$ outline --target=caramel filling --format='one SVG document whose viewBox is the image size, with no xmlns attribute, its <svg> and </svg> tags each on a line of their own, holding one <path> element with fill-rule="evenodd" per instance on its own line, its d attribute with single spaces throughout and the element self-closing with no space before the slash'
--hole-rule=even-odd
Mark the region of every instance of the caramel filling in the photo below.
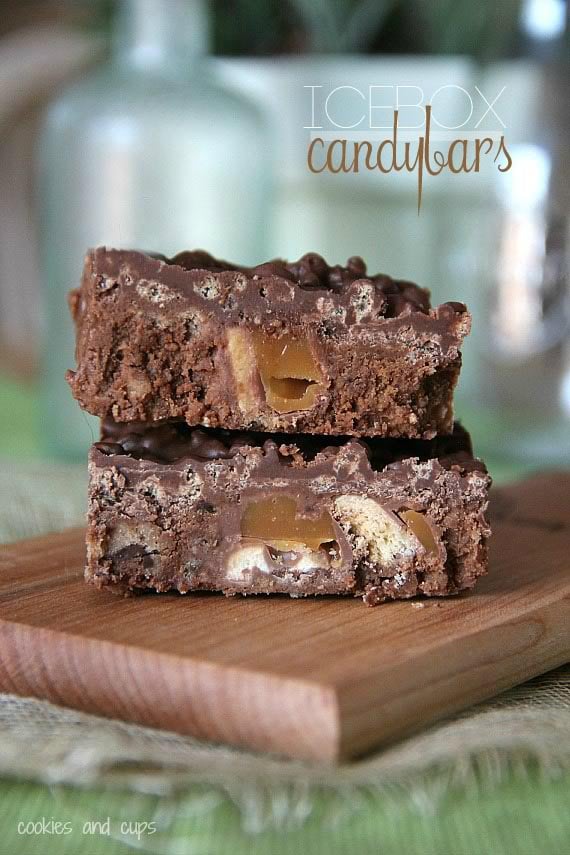
<svg viewBox="0 0 570 855">
<path fill-rule="evenodd" d="M 246 508 L 241 520 L 241 533 L 243 537 L 255 538 L 280 551 L 294 550 L 301 544 L 314 551 L 318 550 L 322 545 L 336 540 L 331 516 L 326 512 L 315 518 L 297 516 L 297 506 L 294 498 L 286 496 L 274 496 L 250 503 Z"/>
<path fill-rule="evenodd" d="M 279 338 L 266 337 L 261 331 L 253 332 L 253 341 L 257 364 L 268 405 L 280 413 L 284 413 L 311 408 L 315 404 L 317 396 L 322 387 L 322 374 L 307 342 L 284 335 Z"/>
<path fill-rule="evenodd" d="M 399 511 L 399 515 L 419 541 L 428 553 L 437 553 L 437 545 L 434 534 L 429 524 L 426 520 L 425 515 L 419 512 L 412 510 Z"/>
</svg>

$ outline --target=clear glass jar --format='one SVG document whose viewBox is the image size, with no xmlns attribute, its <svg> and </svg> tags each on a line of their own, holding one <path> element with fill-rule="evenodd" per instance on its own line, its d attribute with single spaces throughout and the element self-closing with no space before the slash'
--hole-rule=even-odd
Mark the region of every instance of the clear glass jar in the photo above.
<svg viewBox="0 0 570 855">
<path fill-rule="evenodd" d="M 269 130 L 264 117 L 253 103 L 219 83 L 206 56 L 208 21 L 204 0 L 120 0 L 110 60 L 64 91 L 48 109 L 40 145 L 40 237 L 47 320 L 44 349 L 42 395 L 42 430 L 49 454 L 80 458 L 98 431 L 97 423 L 79 410 L 64 381 L 65 370 L 73 365 L 73 331 L 66 304 L 66 293 L 78 284 L 85 250 L 96 245 L 137 248 L 171 254 L 187 248 L 203 248 L 214 254 L 247 264 L 260 263 L 267 255 L 271 174 Z"/>
</svg>

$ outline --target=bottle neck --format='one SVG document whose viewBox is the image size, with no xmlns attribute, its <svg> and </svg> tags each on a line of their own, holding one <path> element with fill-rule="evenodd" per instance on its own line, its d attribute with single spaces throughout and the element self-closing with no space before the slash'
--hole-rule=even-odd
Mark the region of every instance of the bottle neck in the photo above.
<svg viewBox="0 0 570 855">
<path fill-rule="evenodd" d="M 188 66 L 208 52 L 209 45 L 209 26 L 207 0 L 120 0 L 113 35 L 113 53 L 116 61 L 143 69 L 159 69 Z"/>
</svg>

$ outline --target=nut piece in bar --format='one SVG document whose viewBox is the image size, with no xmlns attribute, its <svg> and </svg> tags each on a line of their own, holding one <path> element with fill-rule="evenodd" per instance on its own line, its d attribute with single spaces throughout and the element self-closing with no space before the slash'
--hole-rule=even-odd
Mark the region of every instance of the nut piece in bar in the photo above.
<svg viewBox="0 0 570 855">
<path fill-rule="evenodd" d="M 382 439 L 232 432 L 227 430 L 191 428 L 182 422 L 120 424 L 105 421 L 101 441 L 92 446 L 90 464 L 87 580 L 100 587 L 108 586 L 126 593 L 143 589 L 188 591 L 213 590 L 228 594 L 281 593 L 297 596 L 325 593 L 361 596 L 369 604 L 419 595 L 440 596 L 471 588 L 486 570 L 488 527 L 486 512 L 490 480 L 483 464 L 472 456 L 468 434 L 457 425 L 451 435 L 428 440 Z"/>
<path fill-rule="evenodd" d="M 87 253 L 80 289 L 71 293 L 70 304 L 76 327 L 76 369 L 67 375 L 73 393 L 85 411 L 120 422 L 183 420 L 190 425 L 271 432 L 423 438 L 451 432 L 453 421 L 452 399 L 461 364 L 460 346 L 470 327 L 470 316 L 464 305 L 451 302 L 432 308 L 427 290 L 382 274 L 369 274 L 362 259 L 350 258 L 345 267 L 329 265 L 313 252 L 295 262 L 273 261 L 249 269 L 217 260 L 203 252 L 186 252 L 169 259 L 133 251 L 98 248 Z"/>
</svg>

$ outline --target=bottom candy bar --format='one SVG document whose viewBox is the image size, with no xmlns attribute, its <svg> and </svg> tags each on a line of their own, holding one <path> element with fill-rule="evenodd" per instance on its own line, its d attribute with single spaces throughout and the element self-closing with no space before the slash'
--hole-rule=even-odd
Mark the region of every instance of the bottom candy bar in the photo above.
<svg viewBox="0 0 570 855">
<path fill-rule="evenodd" d="M 391 599 L 452 594 L 471 587 L 486 570 L 489 529 L 486 513 L 490 480 L 483 463 L 473 457 L 468 434 L 457 424 L 452 435 L 428 441 L 242 433 L 191 427 L 174 421 L 155 425 L 103 423 L 102 440 L 91 448 L 86 579 L 99 587 L 111 586 L 125 593 L 142 589 L 189 591 L 210 590 L 231 594 L 282 593 L 297 597 L 318 594 L 361 595 L 370 606 Z"/>
</svg>

